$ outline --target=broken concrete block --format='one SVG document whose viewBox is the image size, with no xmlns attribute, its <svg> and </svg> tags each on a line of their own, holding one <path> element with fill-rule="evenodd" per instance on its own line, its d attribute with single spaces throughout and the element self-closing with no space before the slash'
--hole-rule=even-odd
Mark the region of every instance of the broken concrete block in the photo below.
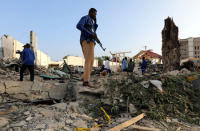
<svg viewBox="0 0 200 131">
<path fill-rule="evenodd" d="M 162 82 L 158 80 L 150 80 L 151 84 L 152 84 L 157 87 L 160 91 L 161 92 L 163 92 L 162 86 Z"/>
<path fill-rule="evenodd" d="M 3 83 L 0 83 L 0 94 L 4 93 L 5 91 L 5 87 Z"/>
<path fill-rule="evenodd" d="M 16 94 L 30 91 L 33 84 L 33 82 L 28 82 L 14 81 L 5 81 L 6 89 L 6 93 L 11 94 Z"/>
<path fill-rule="evenodd" d="M 67 108 L 67 104 L 65 103 L 59 103 L 52 105 L 52 106 L 62 110 L 65 110 Z"/>
<path fill-rule="evenodd" d="M 78 128 L 87 128 L 87 125 L 85 121 L 81 120 L 77 120 L 73 123 L 73 127 L 74 126 Z"/>
<path fill-rule="evenodd" d="M 149 81 L 143 81 L 140 83 L 143 87 L 148 88 L 149 86 Z"/>
<path fill-rule="evenodd" d="M 137 110 L 133 104 L 129 104 L 129 112 L 132 114 L 137 113 Z"/>
<path fill-rule="evenodd" d="M 45 117 L 51 117 L 49 118 L 54 117 L 54 112 L 51 110 L 46 109 L 42 108 L 39 108 L 40 114 L 41 114 Z"/>
<path fill-rule="evenodd" d="M 8 119 L 4 117 L 0 117 L 0 128 L 4 127 L 5 126 L 9 123 L 9 119 Z"/>
<path fill-rule="evenodd" d="M 169 71 L 169 72 L 162 74 L 165 75 L 169 75 L 176 76 L 180 73 L 179 72 L 178 70 L 172 70 L 174 71 Z"/>
<path fill-rule="evenodd" d="M 81 89 L 80 87 L 79 93 L 81 93 L 93 95 L 103 95 L 104 93 L 104 88 L 103 87 L 99 88 L 94 88 L 82 87 Z"/>
<path fill-rule="evenodd" d="M 25 121 L 21 121 L 10 125 L 10 127 L 20 127 L 25 125 L 27 123 Z"/>
<path fill-rule="evenodd" d="M 49 96 L 51 99 L 55 99 L 59 100 L 60 99 L 64 99 L 67 94 L 67 93 L 71 93 L 69 92 L 67 92 L 67 85 L 65 84 L 63 84 L 59 86 L 56 86 L 50 90 L 49 91 Z"/>
<path fill-rule="evenodd" d="M 189 69 L 184 68 L 180 70 L 179 75 L 191 74 L 190 73 L 192 72 L 188 70 Z"/>
</svg>

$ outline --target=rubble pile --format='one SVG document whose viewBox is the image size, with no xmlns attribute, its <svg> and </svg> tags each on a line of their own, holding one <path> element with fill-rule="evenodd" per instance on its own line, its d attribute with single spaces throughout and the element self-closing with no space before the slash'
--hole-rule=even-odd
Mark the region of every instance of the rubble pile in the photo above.
<svg viewBox="0 0 200 131">
<path fill-rule="evenodd" d="M 81 67 L 71 67 L 70 69 L 65 65 L 66 68 L 54 68 L 46 69 L 41 67 L 37 67 L 38 74 L 35 75 L 35 82 L 29 82 L 29 76 L 25 76 L 25 80 L 23 82 L 17 81 L 19 78 L 19 72 L 16 72 L 14 68 L 9 68 L 5 67 L 5 61 L 0 63 L 0 129 L 12 131 L 23 130 L 50 131 L 70 131 L 79 128 L 84 128 L 96 131 L 101 130 L 109 130 L 124 122 L 128 121 L 134 117 L 142 113 L 147 114 L 144 118 L 137 122 L 137 125 L 127 127 L 122 130 L 132 130 L 141 126 L 151 128 L 155 128 L 163 130 L 176 130 L 178 125 L 184 130 L 188 130 L 192 128 L 199 129 L 200 121 L 198 109 L 200 104 L 198 100 L 200 91 L 200 75 L 184 68 L 180 71 L 176 70 L 161 74 L 160 65 L 156 65 L 154 69 L 150 70 L 143 76 L 137 71 L 131 75 L 124 72 L 113 73 L 100 78 L 99 77 L 98 69 L 94 69 L 92 77 L 92 83 L 96 86 L 93 88 L 83 87 L 80 80 L 81 76 Z M 43 79 L 39 75 L 44 73 L 44 77 L 56 76 L 60 79 Z"/>
<path fill-rule="evenodd" d="M 33 105 L 21 103 L 18 102 L 11 106 L 11 105 L 7 104 L 1 105 L 0 110 L 0 122 L 0 129 L 5 130 L 14 131 L 31 130 L 35 130 L 39 131 L 43 130 L 48 131 L 70 131 L 76 128 L 77 127 L 87 128 L 88 127 L 92 127 L 96 124 L 91 117 L 88 116 L 79 112 L 78 107 L 77 108 L 78 103 L 70 102 L 72 103 L 61 103 L 49 105 Z M 8 110 L 7 112 L 5 111 Z"/>
<path fill-rule="evenodd" d="M 163 72 L 163 64 L 151 64 L 147 66 L 146 74 L 147 73 L 154 73 L 152 72 L 156 73 L 160 73 L 159 74 Z"/>
<path fill-rule="evenodd" d="M 107 96 L 110 101 L 110 107 L 108 108 L 112 114 L 118 114 L 124 112 L 129 112 L 134 115 L 136 115 L 144 111 L 150 119 L 157 120 L 166 120 L 168 117 L 173 118 L 177 118 L 178 120 L 196 124 L 200 126 L 200 112 L 199 114 L 200 102 L 198 101 L 200 98 L 200 87 L 198 84 L 195 88 L 193 85 L 194 80 L 189 82 L 188 79 L 191 74 L 187 75 L 172 76 L 166 75 L 160 75 L 148 77 L 144 77 L 143 79 L 138 79 L 136 76 L 134 80 L 129 78 L 113 79 L 111 78 L 107 81 L 110 83 L 106 85 L 108 91 Z M 200 77 L 197 73 L 195 79 L 199 79 Z"/>
</svg>

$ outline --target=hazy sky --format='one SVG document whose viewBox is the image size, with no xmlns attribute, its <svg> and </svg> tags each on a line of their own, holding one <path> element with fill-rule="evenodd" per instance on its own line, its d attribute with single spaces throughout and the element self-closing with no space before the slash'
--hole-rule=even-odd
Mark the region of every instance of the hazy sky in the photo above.
<svg viewBox="0 0 200 131">
<path fill-rule="evenodd" d="M 161 31 L 164 26 L 164 19 L 168 17 L 168 16 L 173 17 L 175 23 L 179 28 L 179 38 L 195 37 L 200 36 L 200 16 L 199 14 L 200 10 L 199 6 L 200 4 L 200 0 L 97 0 L 24 0 L 0 0 L 0 11 L 1 15 L 0 24 L 0 36 L 7 34 L 13 37 L 17 40 L 23 43 L 26 43 L 30 41 L 30 30 L 34 30 L 38 37 L 38 48 L 49 55 L 54 60 L 59 60 L 63 58 L 63 56 L 68 55 L 82 56 L 82 53 L 79 40 L 80 32 L 76 29 L 76 25 L 82 16 L 87 15 L 89 8 L 93 7 L 97 9 L 97 20 L 99 27 L 97 33 L 104 46 L 108 49 L 104 53 L 97 44 L 95 48 L 95 56 L 110 55 L 109 51 L 115 52 L 122 51 L 131 51 L 133 52 L 127 56 L 132 56 L 142 49 L 146 45 L 148 49 L 153 49 L 153 51 L 161 54 Z"/>
</svg>

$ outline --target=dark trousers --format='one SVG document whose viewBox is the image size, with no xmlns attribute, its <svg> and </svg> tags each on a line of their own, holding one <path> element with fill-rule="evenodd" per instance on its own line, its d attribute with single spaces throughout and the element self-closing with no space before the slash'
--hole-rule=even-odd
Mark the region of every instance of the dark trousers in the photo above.
<svg viewBox="0 0 200 131">
<path fill-rule="evenodd" d="M 110 69 L 106 69 L 105 67 L 105 70 L 109 73 L 111 73 L 111 70 Z"/>
<path fill-rule="evenodd" d="M 23 64 L 20 71 L 20 81 L 23 81 L 23 75 L 24 71 L 28 68 L 30 73 L 30 80 L 33 81 L 34 81 L 34 65 L 25 65 Z"/>
</svg>

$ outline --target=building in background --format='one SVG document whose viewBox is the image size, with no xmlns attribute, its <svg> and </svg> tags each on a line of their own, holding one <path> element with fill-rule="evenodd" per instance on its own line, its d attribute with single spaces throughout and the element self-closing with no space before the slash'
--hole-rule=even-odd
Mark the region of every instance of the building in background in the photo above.
<svg viewBox="0 0 200 131">
<path fill-rule="evenodd" d="M 162 62 L 162 56 L 156 53 L 151 50 L 142 50 L 132 58 L 136 61 L 134 62 L 138 63 L 141 62 L 143 57 L 145 57 L 145 59 L 147 59 L 151 61 L 153 65 L 154 64 L 161 64 Z"/>
<path fill-rule="evenodd" d="M 200 37 L 189 37 L 191 38 L 181 39 L 179 40 L 180 44 L 180 52 L 181 56 L 180 60 L 181 58 L 181 63 L 186 61 L 191 60 L 197 65 L 200 66 Z"/>
<path fill-rule="evenodd" d="M 3 35 L 1 38 L 1 54 L 2 54 L 1 56 L 6 59 L 11 58 L 18 58 L 21 56 L 18 54 L 16 54 L 17 49 L 18 50 L 22 51 L 20 50 L 23 50 L 23 45 L 25 45 L 20 42 L 16 40 L 12 37 L 7 35 Z"/>
<path fill-rule="evenodd" d="M 64 59 L 67 64 L 71 66 L 84 66 L 85 60 L 84 58 L 75 56 L 65 56 Z M 98 67 L 98 60 L 96 59 L 94 59 L 93 67 Z"/>
</svg>

